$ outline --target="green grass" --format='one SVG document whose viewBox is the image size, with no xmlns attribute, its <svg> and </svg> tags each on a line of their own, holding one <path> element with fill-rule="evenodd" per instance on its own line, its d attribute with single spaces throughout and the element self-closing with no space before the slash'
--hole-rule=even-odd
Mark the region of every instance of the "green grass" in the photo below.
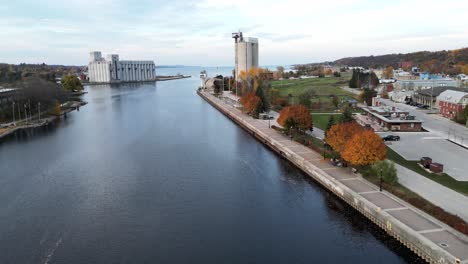
<svg viewBox="0 0 468 264">
<path fill-rule="evenodd" d="M 272 81 L 271 83 L 272 87 L 278 90 L 281 96 L 285 97 L 289 95 L 297 96 L 307 91 L 312 90 L 319 96 L 327 97 L 331 95 L 345 96 L 352 97 L 352 94 L 348 92 L 341 89 L 340 86 L 347 86 L 350 79 L 351 78 L 350 74 L 342 74 L 342 77 L 328 77 L 322 78 L 287 80 Z"/>
<path fill-rule="evenodd" d="M 450 176 L 444 173 L 441 175 L 430 173 L 423 169 L 419 166 L 417 161 L 410 161 L 405 159 L 397 153 L 391 149 L 392 148 L 387 147 L 387 158 L 390 160 L 424 176 L 425 177 L 430 179 L 444 186 L 460 193 L 464 195 L 468 195 L 468 181 L 458 181 Z"/>
<path fill-rule="evenodd" d="M 313 114 L 312 117 L 313 122 L 313 126 L 321 129 L 324 130 L 326 129 L 329 119 L 332 114 L 326 113 L 322 114 Z M 341 114 L 333 114 L 336 123 L 338 121 L 341 116 Z"/>
</svg>

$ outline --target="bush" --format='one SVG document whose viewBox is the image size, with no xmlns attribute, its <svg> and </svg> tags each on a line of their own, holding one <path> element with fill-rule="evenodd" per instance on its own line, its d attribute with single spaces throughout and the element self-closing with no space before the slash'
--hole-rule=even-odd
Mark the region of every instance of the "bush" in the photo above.
<svg viewBox="0 0 468 264">
<path fill-rule="evenodd" d="M 395 185 L 398 181 L 397 171 L 393 162 L 392 162 L 384 160 L 382 161 L 378 161 L 373 165 L 371 167 L 371 173 L 377 176 L 380 176 L 381 171 L 382 173 L 382 177 L 385 182 L 392 185 Z"/>
</svg>

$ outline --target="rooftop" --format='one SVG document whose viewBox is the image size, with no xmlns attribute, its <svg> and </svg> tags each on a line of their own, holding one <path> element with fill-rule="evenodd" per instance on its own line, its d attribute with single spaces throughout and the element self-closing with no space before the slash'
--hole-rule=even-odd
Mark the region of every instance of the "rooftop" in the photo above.
<svg viewBox="0 0 468 264">
<path fill-rule="evenodd" d="M 361 108 L 368 113 L 388 123 L 422 123 L 422 120 L 415 119 L 415 117 L 410 115 L 409 114 L 408 112 L 389 106 L 381 107 L 377 106 L 373 106 L 371 107 Z"/>
</svg>

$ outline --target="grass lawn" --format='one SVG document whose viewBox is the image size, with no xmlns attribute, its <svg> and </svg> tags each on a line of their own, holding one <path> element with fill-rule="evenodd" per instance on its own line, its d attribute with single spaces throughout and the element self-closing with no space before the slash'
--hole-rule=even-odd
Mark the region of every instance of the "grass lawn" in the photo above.
<svg viewBox="0 0 468 264">
<path fill-rule="evenodd" d="M 351 93 L 343 90 L 339 87 L 343 86 L 347 86 L 351 76 L 349 73 L 343 73 L 341 77 L 330 77 L 307 79 L 285 80 L 271 81 L 272 88 L 274 88 L 278 90 L 281 96 L 285 97 L 289 95 L 297 96 L 309 90 L 313 90 L 318 96 L 322 96 L 327 97 L 331 95 L 346 96 L 352 97 Z"/>
<path fill-rule="evenodd" d="M 395 162 L 428 178 L 455 191 L 456 191 L 465 195 L 468 195 L 468 181 L 458 181 L 455 179 L 444 173 L 441 175 L 430 173 L 420 167 L 417 163 L 417 161 L 410 161 L 405 159 L 397 153 L 391 149 L 392 148 L 387 147 L 387 158 Z"/>
<path fill-rule="evenodd" d="M 326 113 L 314 114 L 316 113 L 312 114 L 313 126 L 321 129 L 324 130 L 326 129 L 329 119 L 332 114 L 328 113 Z M 341 116 L 341 114 L 333 114 L 336 123 L 338 121 Z"/>
</svg>

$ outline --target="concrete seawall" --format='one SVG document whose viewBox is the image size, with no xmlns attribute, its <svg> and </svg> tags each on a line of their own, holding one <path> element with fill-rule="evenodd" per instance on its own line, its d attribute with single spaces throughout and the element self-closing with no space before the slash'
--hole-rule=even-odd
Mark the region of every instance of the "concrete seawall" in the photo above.
<svg viewBox="0 0 468 264">
<path fill-rule="evenodd" d="M 306 158 L 302 154 L 306 151 L 299 151 L 300 144 L 292 142 L 273 133 L 277 133 L 268 127 L 260 128 L 251 118 L 223 102 L 214 96 L 204 91 L 197 91 L 199 95 L 218 110 L 270 148 L 295 165 L 312 178 L 365 216 L 388 234 L 396 239 L 423 259 L 430 263 L 468 263 L 468 241 L 467 237 L 441 222 L 394 196 L 385 192 L 378 192 L 373 185 L 360 178 L 349 177 L 342 173 L 331 176 L 330 171 L 336 168 L 321 168 L 317 164 L 316 159 Z M 364 184 L 360 186 L 349 184 L 351 182 Z M 367 190 L 361 186 L 366 186 Z"/>
</svg>

